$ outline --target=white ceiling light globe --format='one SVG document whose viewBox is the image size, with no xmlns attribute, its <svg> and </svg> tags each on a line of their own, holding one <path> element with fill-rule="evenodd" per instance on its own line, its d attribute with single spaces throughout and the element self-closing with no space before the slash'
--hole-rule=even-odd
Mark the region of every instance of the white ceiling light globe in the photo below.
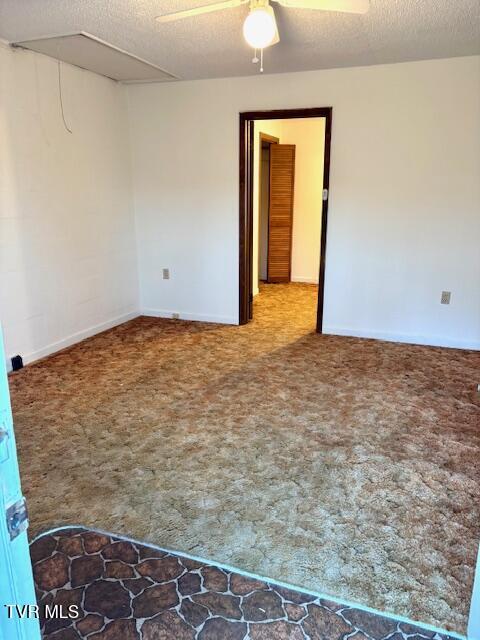
<svg viewBox="0 0 480 640">
<path fill-rule="evenodd" d="M 263 8 L 257 8 L 251 10 L 244 22 L 243 29 L 244 37 L 248 44 L 253 48 L 261 49 L 269 46 L 274 40 L 276 33 L 276 27 L 275 18 L 273 12 Z"/>
</svg>

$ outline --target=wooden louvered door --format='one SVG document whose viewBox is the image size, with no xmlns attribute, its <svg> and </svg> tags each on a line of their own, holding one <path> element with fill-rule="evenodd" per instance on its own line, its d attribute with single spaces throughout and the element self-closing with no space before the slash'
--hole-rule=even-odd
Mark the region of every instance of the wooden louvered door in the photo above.
<svg viewBox="0 0 480 640">
<path fill-rule="evenodd" d="M 289 282 L 291 273 L 291 260 L 294 188 L 295 158 L 295 145 L 283 144 L 271 144 L 270 149 L 270 182 L 269 205 L 268 254 L 267 281 L 271 283 Z"/>
</svg>

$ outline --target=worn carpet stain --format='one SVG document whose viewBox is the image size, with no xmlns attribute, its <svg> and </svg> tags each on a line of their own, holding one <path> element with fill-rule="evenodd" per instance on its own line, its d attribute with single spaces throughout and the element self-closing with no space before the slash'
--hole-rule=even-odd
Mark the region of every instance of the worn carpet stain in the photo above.
<svg viewBox="0 0 480 640">
<path fill-rule="evenodd" d="M 99 335 L 12 375 L 10 381 L 24 491 L 29 503 L 32 534 L 52 526 L 77 523 L 116 532 L 172 548 L 450 630 L 465 633 L 480 526 L 479 484 L 480 476 L 480 408 L 472 394 L 480 368 L 480 353 L 314 334 L 316 290 L 312 285 L 265 285 L 255 301 L 254 322 L 242 327 L 141 318 Z"/>
</svg>

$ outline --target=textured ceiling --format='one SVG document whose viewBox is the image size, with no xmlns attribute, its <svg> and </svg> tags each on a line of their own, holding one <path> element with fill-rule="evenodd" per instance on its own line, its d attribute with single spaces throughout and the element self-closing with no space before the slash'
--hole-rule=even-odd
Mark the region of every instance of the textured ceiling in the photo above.
<svg viewBox="0 0 480 640">
<path fill-rule="evenodd" d="M 258 66 L 251 64 L 251 49 L 243 42 L 242 23 L 248 10 L 246 6 L 161 25 L 154 19 L 159 14 L 208 4 L 209 0 L 0 0 L 0 36 L 10 42 L 80 31 L 85 31 L 151 62 L 182 79 L 247 75 L 258 73 Z M 371 9 L 367 15 L 354 15 L 316 11 L 285 9 L 274 3 L 281 42 L 266 51 L 264 68 L 267 73 L 375 64 L 475 54 L 480 52 L 480 0 L 371 0 Z"/>
</svg>

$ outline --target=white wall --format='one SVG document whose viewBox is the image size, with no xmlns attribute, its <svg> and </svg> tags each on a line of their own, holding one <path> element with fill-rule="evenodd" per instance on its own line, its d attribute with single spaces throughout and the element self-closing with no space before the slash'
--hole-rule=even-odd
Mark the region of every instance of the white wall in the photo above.
<svg viewBox="0 0 480 640">
<path fill-rule="evenodd" d="M 294 210 L 293 218 L 291 280 L 297 282 L 318 283 L 320 258 L 320 241 L 322 206 L 325 128 L 325 118 L 316 118 L 314 119 L 295 119 L 282 121 L 282 134 L 281 141 L 285 144 L 296 144 L 295 165 Z"/>
<path fill-rule="evenodd" d="M 64 111 L 74 134 L 65 132 L 59 112 L 57 62 L 29 52 L 13 51 L 0 43 L 0 316 L 5 332 L 7 357 L 20 352 L 27 362 L 130 317 L 138 312 L 135 234 L 131 188 L 126 91 L 129 95 L 142 310 L 164 316 L 178 311 L 183 317 L 235 323 L 238 319 L 238 112 L 247 110 L 333 105 L 330 214 L 327 250 L 325 325 L 330 332 L 445 345 L 480 347 L 480 57 L 472 57 L 360 68 L 231 79 L 123 87 L 107 79 L 63 64 Z M 451 306 L 439 305 L 441 290 L 452 290 Z M 170 267 L 171 280 L 161 280 L 161 267 Z"/>
<path fill-rule="evenodd" d="M 66 118 L 73 134 L 65 132 L 60 113 L 57 63 L 50 58 L 19 50 L 13 51 L 0 43 L 0 317 L 4 330 L 7 357 L 19 353 L 29 362 L 136 314 L 138 307 L 138 287 L 126 100 L 123 87 L 112 81 L 68 65 L 62 65 L 64 107 Z"/>
<path fill-rule="evenodd" d="M 162 314 L 178 311 L 186 317 L 216 319 L 232 323 L 238 321 L 238 115 L 241 110 L 333 106 L 330 208 L 326 263 L 325 328 L 330 332 L 445 345 L 480 347 L 480 117 L 480 57 L 464 58 L 298 73 L 129 87 L 136 213 L 140 253 L 141 305 L 146 312 Z M 451 306 L 439 304 L 441 290 L 452 290 Z M 164 266 L 172 268 L 172 280 L 162 281 L 159 272 Z"/>
</svg>

